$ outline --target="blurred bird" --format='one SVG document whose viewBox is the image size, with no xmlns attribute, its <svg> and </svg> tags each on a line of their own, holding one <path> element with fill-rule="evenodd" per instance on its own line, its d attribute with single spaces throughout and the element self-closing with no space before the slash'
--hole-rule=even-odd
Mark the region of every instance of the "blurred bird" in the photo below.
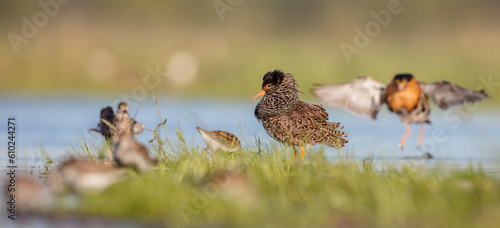
<svg viewBox="0 0 500 228">
<path fill-rule="evenodd" d="M 157 162 L 149 156 L 149 153 L 146 147 L 138 142 L 133 138 L 133 134 L 139 130 L 142 131 L 145 125 L 137 126 L 139 124 L 128 115 L 128 105 L 121 103 L 119 106 L 117 113 L 116 113 L 113 121 L 116 131 L 117 140 L 113 143 L 114 158 L 119 166 L 130 166 L 135 169 L 142 172 L 151 170 L 152 166 Z"/>
<path fill-rule="evenodd" d="M 93 161 L 88 159 L 73 159 L 75 158 L 65 161 L 54 170 L 50 172 L 47 177 L 49 184 L 54 192 L 59 193 L 63 192 L 66 187 L 76 192 L 85 193 L 98 193 L 103 191 L 113 184 L 126 178 L 127 173 L 126 170 L 122 170 L 110 167 L 100 162 Z"/>
<path fill-rule="evenodd" d="M 112 131 L 110 125 L 111 127 L 113 122 L 114 116 L 114 112 L 112 107 L 108 106 L 102 109 L 101 108 L 100 117 L 100 121 L 97 126 L 97 128 L 93 128 L 89 131 L 94 131 L 99 133 L 104 136 L 105 139 L 108 140 L 110 139 L 112 135 Z"/>
<path fill-rule="evenodd" d="M 101 110 L 100 117 L 100 121 L 98 124 L 97 128 L 93 128 L 88 131 L 92 131 L 97 132 L 104 136 L 105 140 L 112 146 L 118 139 L 118 133 L 116 123 L 114 122 L 115 116 L 114 112 L 112 107 L 108 106 Z M 145 129 L 145 125 L 136 121 L 133 118 L 130 127 L 133 134 L 139 134 Z M 117 113 L 128 113 L 129 108 L 127 102 L 119 102 Z M 112 152 L 110 149 L 109 154 L 109 158 L 111 161 L 112 157 Z"/>
<path fill-rule="evenodd" d="M 250 177 L 240 170 L 234 169 L 228 169 L 214 172 L 206 175 L 201 181 L 200 187 L 206 188 L 209 187 L 217 189 L 221 197 L 229 201 L 238 203 L 244 206 L 253 206 L 259 200 L 259 196 L 258 191 L 255 185 L 252 181 Z"/>
<path fill-rule="evenodd" d="M 298 97 L 301 92 L 298 90 L 298 86 L 291 74 L 286 74 L 279 70 L 275 70 L 265 74 L 263 78 L 262 90 L 254 97 L 250 100 L 252 101 L 258 97 L 263 96 L 255 108 L 255 116 L 262 124 L 267 133 L 276 140 L 282 143 L 294 146 L 294 160 L 297 154 L 295 146 L 301 147 L 301 158 L 303 159 L 305 155 L 304 146 L 310 146 L 320 144 L 336 148 L 344 147 L 348 141 L 343 138 L 349 136 L 338 129 L 343 129 L 338 122 L 327 122 L 328 118 L 328 114 L 321 104 L 311 104 L 300 101 Z"/>
<path fill-rule="evenodd" d="M 5 185 L 5 200 L 8 201 L 14 197 L 15 200 L 16 212 L 23 215 L 36 213 L 45 212 L 52 208 L 55 200 L 54 196 L 48 187 L 43 184 L 40 180 L 30 177 L 17 176 L 13 188 L 10 182 Z M 8 189 L 14 190 L 9 192 Z"/>
<path fill-rule="evenodd" d="M 234 134 L 224 131 L 218 130 L 214 131 L 210 131 L 203 129 L 199 127 L 196 127 L 198 131 L 201 135 L 212 152 L 216 152 L 218 150 L 230 152 L 236 152 L 241 151 L 241 144 L 238 138 Z"/>
<path fill-rule="evenodd" d="M 115 116 L 113 118 L 113 124 L 114 128 L 112 132 L 112 137 L 114 137 L 112 141 L 112 142 L 116 142 L 119 138 L 121 134 L 126 131 L 126 132 L 130 132 L 132 135 L 139 134 L 143 132 L 145 128 L 145 124 L 139 123 L 134 119 L 130 117 L 128 104 L 125 102 L 120 102 L 118 106 L 117 112 Z M 116 119 L 116 115 L 120 115 L 120 117 Z M 126 119 L 127 121 L 124 120 Z"/>
<path fill-rule="evenodd" d="M 430 109 L 428 98 L 429 95 L 441 109 L 446 109 L 452 106 L 461 105 L 470 102 L 476 102 L 489 97 L 484 91 L 472 91 L 446 81 L 442 81 L 428 84 L 416 81 L 412 74 L 397 74 L 387 86 L 368 76 L 359 77 L 348 83 L 332 85 L 322 85 L 312 90 L 313 94 L 320 100 L 328 105 L 336 107 L 342 107 L 357 114 L 375 119 L 380 108 L 383 103 L 387 103 L 389 110 L 397 114 L 405 125 L 407 132 L 401 139 L 401 147 L 404 148 L 406 138 L 411 134 L 410 123 L 421 124 L 417 147 L 421 146 L 423 137 L 424 123 L 431 123 L 429 119 Z"/>
</svg>

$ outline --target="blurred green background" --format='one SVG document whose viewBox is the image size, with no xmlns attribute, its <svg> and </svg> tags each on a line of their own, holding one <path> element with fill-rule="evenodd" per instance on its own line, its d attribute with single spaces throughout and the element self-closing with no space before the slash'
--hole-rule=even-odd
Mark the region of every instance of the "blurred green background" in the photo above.
<svg viewBox="0 0 500 228">
<path fill-rule="evenodd" d="M 44 12 L 40 3 L 53 1 L 1 1 L 0 8 L 1 39 L 0 44 L 0 89 L 4 92 L 28 93 L 37 95 L 64 92 L 83 94 L 100 94 L 126 91 L 141 83 L 132 71 L 146 76 L 148 67 L 166 72 L 156 91 L 182 97 L 214 96 L 251 98 L 260 89 L 262 77 L 266 72 L 277 68 L 294 74 L 307 99 L 314 83 L 336 83 L 349 81 L 360 75 L 368 75 L 387 83 L 397 72 L 411 72 L 420 80 L 426 82 L 448 80 L 471 89 L 477 89 L 481 84 L 479 77 L 487 78 L 490 74 L 494 81 L 500 81 L 500 1 L 493 0 L 467 1 L 463 0 L 423 1 L 398 1 L 402 10 L 400 14 L 393 14 L 387 27 L 380 26 L 380 30 L 360 52 L 351 56 L 351 62 L 347 61 L 340 48 L 341 42 L 354 45 L 355 27 L 365 30 L 365 24 L 375 20 L 370 11 L 379 12 L 388 8 L 389 0 L 336 2 L 324 0 L 310 1 L 288 0 L 264 1 L 235 0 L 171 1 L 70 1 L 66 4 L 59 4 L 54 16 L 47 16 L 46 24 L 40 12 Z M 8 34 L 22 35 L 26 19 L 32 22 L 35 15 L 39 21 L 38 32 L 25 43 L 19 44 L 17 54 Z M 488 92 L 493 97 L 487 103 L 500 102 L 495 93 L 492 86 Z M 225 11 L 221 14 L 215 6 Z"/>
</svg>

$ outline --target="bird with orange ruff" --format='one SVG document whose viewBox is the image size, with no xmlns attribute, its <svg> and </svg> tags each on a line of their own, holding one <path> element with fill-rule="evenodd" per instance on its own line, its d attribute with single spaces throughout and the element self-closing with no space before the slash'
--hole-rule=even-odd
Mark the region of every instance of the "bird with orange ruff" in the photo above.
<svg viewBox="0 0 500 228">
<path fill-rule="evenodd" d="M 349 136 L 338 129 L 343 129 L 338 122 L 327 122 L 328 118 L 328 114 L 321 104 L 310 104 L 299 100 L 298 96 L 301 92 L 298 90 L 298 86 L 292 75 L 276 69 L 265 74 L 263 78 L 262 90 L 254 97 L 250 100 L 252 101 L 258 97 L 263 96 L 255 108 L 255 116 L 262 124 L 267 133 L 273 138 L 281 143 L 293 146 L 294 150 L 294 160 L 297 155 L 296 147 L 301 147 L 301 158 L 304 159 L 305 154 L 304 147 L 320 144 L 336 148 L 344 147 L 348 141 L 343 138 Z"/>
<path fill-rule="evenodd" d="M 313 94 L 320 100 L 328 105 L 336 107 L 342 107 L 354 113 L 375 119 L 382 104 L 387 103 L 389 110 L 397 114 L 405 125 L 407 132 L 401 139 L 401 147 L 404 148 L 406 139 L 411 133 L 409 124 L 413 123 L 421 125 L 418 140 L 418 147 L 421 146 L 423 137 L 424 123 L 431 123 L 429 119 L 430 109 L 428 98 L 430 96 L 441 109 L 447 109 L 452 106 L 462 105 L 471 102 L 477 102 L 489 97 L 484 91 L 472 91 L 446 81 L 442 81 L 428 84 L 417 81 L 412 74 L 397 74 L 388 85 L 379 82 L 368 76 L 359 77 L 350 82 L 344 84 L 326 85 L 319 86 L 313 90 Z"/>
</svg>

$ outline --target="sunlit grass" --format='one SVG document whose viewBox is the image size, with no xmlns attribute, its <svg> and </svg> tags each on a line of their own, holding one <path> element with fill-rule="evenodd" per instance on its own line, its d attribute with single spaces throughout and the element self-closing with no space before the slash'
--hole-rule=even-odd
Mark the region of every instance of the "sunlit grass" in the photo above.
<svg viewBox="0 0 500 228">
<path fill-rule="evenodd" d="M 160 224 L 175 227 L 223 226 L 272 227 L 280 226 L 305 227 L 496 227 L 500 219 L 500 181 L 472 165 L 468 168 L 442 172 L 443 167 L 425 168 L 411 162 L 402 163 L 398 166 L 388 164 L 376 169 L 372 159 L 357 161 L 351 158 L 353 152 L 339 151 L 339 158 L 330 161 L 325 155 L 324 147 L 308 150 L 306 160 L 292 162 L 293 149 L 274 142 L 263 142 L 257 138 L 241 140 L 248 142 L 242 152 L 231 154 L 204 154 L 201 147 L 188 145 L 179 130 L 172 147 L 164 145 L 164 150 L 168 155 L 153 172 L 145 174 L 132 174 L 128 180 L 118 183 L 99 195 L 84 195 L 79 213 L 95 216 L 134 219 L 150 224 Z M 210 182 L 210 177 L 225 170 L 237 171 L 241 176 L 227 178 L 224 182 Z M 150 146 L 156 156 L 160 156 L 156 146 Z"/>
</svg>

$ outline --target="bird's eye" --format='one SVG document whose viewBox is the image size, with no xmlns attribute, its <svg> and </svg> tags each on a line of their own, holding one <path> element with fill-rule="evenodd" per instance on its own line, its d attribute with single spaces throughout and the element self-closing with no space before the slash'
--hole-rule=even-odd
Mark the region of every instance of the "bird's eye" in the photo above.
<svg viewBox="0 0 500 228">
<path fill-rule="evenodd" d="M 269 89 L 272 88 L 273 85 L 272 84 L 268 84 L 265 86 Z"/>
</svg>

